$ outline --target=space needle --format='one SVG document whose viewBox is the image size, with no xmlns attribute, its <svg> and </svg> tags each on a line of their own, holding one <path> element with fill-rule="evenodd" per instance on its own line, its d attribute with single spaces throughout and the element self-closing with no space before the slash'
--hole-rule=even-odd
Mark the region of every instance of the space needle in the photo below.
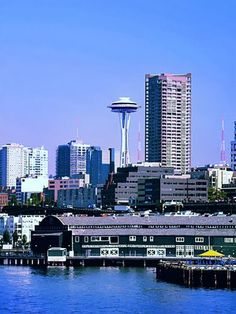
<svg viewBox="0 0 236 314">
<path fill-rule="evenodd" d="M 129 97 L 120 97 L 118 101 L 113 102 L 108 108 L 112 108 L 111 109 L 112 112 L 119 113 L 120 122 L 121 130 L 121 140 L 120 161 L 120 167 L 127 167 L 130 162 L 129 154 L 128 139 L 128 135 L 130 123 L 130 113 L 136 112 L 139 107 L 134 101 L 131 101 Z"/>
</svg>

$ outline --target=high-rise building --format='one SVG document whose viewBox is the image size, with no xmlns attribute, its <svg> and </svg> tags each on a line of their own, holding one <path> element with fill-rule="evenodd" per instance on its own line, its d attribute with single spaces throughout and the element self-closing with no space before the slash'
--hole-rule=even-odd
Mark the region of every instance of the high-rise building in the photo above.
<svg viewBox="0 0 236 314">
<path fill-rule="evenodd" d="M 145 161 L 150 162 L 161 162 L 162 166 L 174 167 L 184 173 L 190 172 L 191 162 L 191 73 L 181 75 L 177 74 L 161 74 L 155 75 L 147 74 L 145 78 Z"/>
<path fill-rule="evenodd" d="M 102 151 L 100 147 L 95 146 L 91 146 L 91 147 L 87 149 L 86 164 L 86 173 L 89 174 L 90 178 L 90 184 L 94 185 L 92 186 L 98 186 L 96 185 L 103 183 L 101 182 L 102 168 Z"/>
<path fill-rule="evenodd" d="M 2 172 L 2 180 L 1 184 L 2 186 L 11 187 L 16 186 L 16 178 L 19 177 L 23 177 L 24 175 L 24 146 L 19 144 L 11 143 L 13 144 L 7 144 L 2 146 L 2 151 L 1 155 L 2 168 L 1 166 Z"/>
<path fill-rule="evenodd" d="M 56 156 L 56 177 L 59 178 L 66 177 L 70 177 L 70 145 L 68 144 L 64 144 L 66 145 L 59 145 L 57 149 Z"/>
<path fill-rule="evenodd" d="M 232 170 L 236 171 L 236 120 L 234 123 L 234 139 L 235 140 L 231 141 L 231 166 Z"/>
<path fill-rule="evenodd" d="M 24 174 L 30 176 L 43 176 L 47 177 L 48 175 L 48 150 L 46 150 L 43 146 L 41 147 L 33 148 L 29 147 L 25 147 L 24 150 Z"/>
<path fill-rule="evenodd" d="M 73 177 L 81 173 L 86 173 L 86 163 L 87 151 L 90 147 L 90 145 L 81 143 L 81 142 L 76 141 L 72 141 L 69 143 L 70 149 L 70 176 Z"/>
<path fill-rule="evenodd" d="M 33 148 L 25 147 L 19 144 L 11 143 L 2 146 L 0 159 L 1 163 L 1 176 L 0 174 L 1 180 L 0 185 L 7 187 L 16 187 L 16 178 L 21 178 L 25 176 L 48 176 L 48 151 L 42 147 L 37 148 Z"/>
</svg>

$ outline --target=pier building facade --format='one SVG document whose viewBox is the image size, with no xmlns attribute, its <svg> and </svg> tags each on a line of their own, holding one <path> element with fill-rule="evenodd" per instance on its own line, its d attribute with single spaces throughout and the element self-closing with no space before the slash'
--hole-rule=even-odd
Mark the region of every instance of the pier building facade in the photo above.
<svg viewBox="0 0 236 314">
<path fill-rule="evenodd" d="M 46 254 L 47 250 L 52 247 L 58 247 L 65 248 L 70 256 L 79 257 L 127 257 L 131 256 L 136 257 L 154 257 L 158 258 L 171 257 L 189 258 L 197 256 L 201 253 L 209 249 L 217 250 L 227 256 L 236 256 L 236 217 L 231 216 L 217 217 L 207 217 L 199 216 L 189 217 L 161 216 L 138 217 L 132 216 L 83 217 L 71 216 L 49 216 L 43 219 L 41 223 L 32 232 L 31 248 L 34 253 L 39 254 Z"/>
</svg>

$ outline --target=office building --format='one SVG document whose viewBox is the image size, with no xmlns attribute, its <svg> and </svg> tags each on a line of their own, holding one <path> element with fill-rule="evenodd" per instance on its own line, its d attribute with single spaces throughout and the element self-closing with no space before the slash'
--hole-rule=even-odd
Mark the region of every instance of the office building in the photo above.
<svg viewBox="0 0 236 314">
<path fill-rule="evenodd" d="M 82 142 L 76 141 L 72 141 L 69 143 L 70 149 L 70 177 L 75 177 L 81 173 L 86 173 L 86 163 L 87 151 L 90 147 L 90 145 L 81 143 Z"/>
<path fill-rule="evenodd" d="M 53 202 L 57 202 L 58 196 L 58 192 L 61 190 L 67 190 L 78 189 L 85 186 L 89 184 L 89 175 L 85 174 L 81 174 L 80 177 L 81 178 L 76 178 L 72 179 L 68 177 L 64 177 L 59 179 L 49 179 L 48 184 L 48 191 L 51 191 L 53 194 L 51 198 L 51 199 Z M 46 191 L 45 191 L 46 193 L 48 192 Z"/>
<path fill-rule="evenodd" d="M 59 145 L 57 149 L 56 156 L 56 176 L 57 178 L 68 177 L 70 176 L 70 145 L 68 144 L 64 144 L 66 145 Z"/>
<path fill-rule="evenodd" d="M 186 173 L 190 171 L 191 163 L 191 73 L 182 75 L 176 74 L 162 74 L 154 75 L 148 74 L 145 78 L 145 161 L 152 162 L 161 162 L 162 166 L 173 167 L 182 171 L 182 173 Z"/>
</svg>

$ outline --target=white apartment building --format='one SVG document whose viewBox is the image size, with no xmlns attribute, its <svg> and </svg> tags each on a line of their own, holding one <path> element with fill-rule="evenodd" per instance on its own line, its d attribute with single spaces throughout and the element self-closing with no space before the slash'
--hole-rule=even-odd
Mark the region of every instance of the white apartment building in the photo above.
<svg viewBox="0 0 236 314">
<path fill-rule="evenodd" d="M 25 175 L 34 176 L 48 176 L 48 150 L 46 150 L 43 146 L 41 147 L 34 148 L 26 147 L 24 149 L 24 159 L 25 157 L 24 163 L 25 161 L 24 167 Z"/>
<path fill-rule="evenodd" d="M 7 144 L 2 146 L 1 155 L 1 173 L 1 185 L 3 186 L 12 187 L 16 185 L 16 178 L 24 176 L 24 146 L 19 144 L 11 143 L 13 144 Z"/>
<path fill-rule="evenodd" d="M 87 151 L 90 147 L 90 145 L 81 143 L 82 142 L 76 141 L 71 141 L 70 144 L 70 176 L 75 176 L 79 174 L 80 173 L 86 173 L 86 153 Z"/>
<path fill-rule="evenodd" d="M 8 230 L 12 238 L 13 233 L 16 231 L 18 235 L 18 239 L 22 241 L 23 235 L 25 235 L 27 239 L 27 243 L 31 241 L 31 231 L 35 230 L 35 226 L 39 224 L 43 219 L 46 216 L 42 215 L 23 215 L 18 217 L 12 216 L 4 216 L 4 219 L 5 225 L 1 230 L 1 232 L 5 230 Z"/>
<path fill-rule="evenodd" d="M 232 181 L 234 173 L 229 167 L 225 166 L 218 165 L 214 165 L 214 167 L 210 168 L 208 168 L 209 184 L 211 187 L 215 187 L 217 189 L 222 189 L 223 184 L 230 184 Z"/>
<path fill-rule="evenodd" d="M 186 74 L 159 74 L 157 75 L 147 74 L 145 79 L 145 161 L 152 162 L 161 162 L 162 166 L 173 167 L 176 169 L 181 170 L 182 173 L 186 173 L 190 171 L 191 163 L 191 73 Z"/>
<path fill-rule="evenodd" d="M 0 181 L 0 185 L 8 187 L 16 187 L 16 179 L 27 176 L 48 176 L 48 151 L 44 147 L 34 148 L 25 147 L 19 144 L 11 143 L 11 144 L 2 145 L 0 163 L 1 172 Z"/>
</svg>

